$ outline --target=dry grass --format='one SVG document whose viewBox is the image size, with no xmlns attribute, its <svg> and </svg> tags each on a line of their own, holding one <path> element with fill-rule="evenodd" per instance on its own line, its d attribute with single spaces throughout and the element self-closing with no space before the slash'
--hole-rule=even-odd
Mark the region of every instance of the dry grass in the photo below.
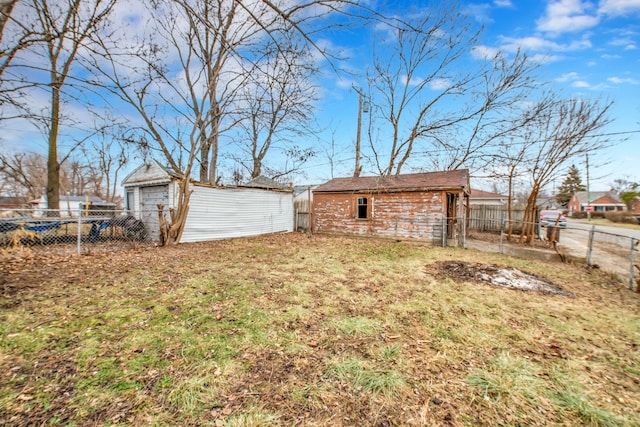
<svg viewBox="0 0 640 427">
<path fill-rule="evenodd" d="M 267 426 L 272 425 L 555 425 L 640 426 L 640 295 L 629 292 L 611 276 L 577 266 L 523 260 L 468 250 L 433 248 L 416 244 L 320 236 L 280 235 L 257 238 L 56 259 L 7 260 L 2 266 L 3 294 L 0 299 L 0 425 L 181 425 Z M 514 267 L 556 283 L 575 297 L 518 291 L 438 276 L 434 264 L 451 260 Z"/>
</svg>

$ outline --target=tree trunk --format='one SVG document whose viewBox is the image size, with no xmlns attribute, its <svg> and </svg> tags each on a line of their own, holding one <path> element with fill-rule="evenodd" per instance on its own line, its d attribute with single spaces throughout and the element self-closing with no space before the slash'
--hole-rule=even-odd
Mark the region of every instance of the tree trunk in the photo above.
<svg viewBox="0 0 640 427">
<path fill-rule="evenodd" d="M 53 75 L 51 80 L 53 80 L 51 98 L 51 122 L 48 139 L 48 153 L 47 166 L 48 170 L 47 177 L 47 209 L 60 210 L 60 176 L 59 178 L 60 167 L 58 160 L 57 142 L 59 127 L 60 105 L 60 89 L 57 76 Z M 48 216 L 53 216 L 54 212 L 48 211 Z"/>
<path fill-rule="evenodd" d="M 520 240 L 521 243 L 530 244 L 533 240 L 536 218 L 535 219 L 536 207 L 536 202 L 539 191 L 539 188 L 536 184 L 532 189 L 531 193 L 528 198 L 524 213 L 523 221 L 523 225 L 522 232 Z"/>
<path fill-rule="evenodd" d="M 200 150 L 200 172 L 199 176 L 200 182 L 209 182 L 209 162 L 210 144 L 204 142 Z"/>
<path fill-rule="evenodd" d="M 1 0 L 0 3 L 0 41 L 2 41 L 3 34 L 5 25 L 7 21 L 11 14 L 13 8 L 17 2 L 17 0 Z"/>
<path fill-rule="evenodd" d="M 192 191 L 189 188 L 189 178 L 184 176 L 179 185 L 178 200 L 176 209 L 171 208 L 169 211 L 170 220 L 168 222 L 163 212 L 164 206 L 158 205 L 160 229 L 161 246 L 171 246 L 179 243 L 185 226 L 189 210 L 189 202 Z"/>
</svg>

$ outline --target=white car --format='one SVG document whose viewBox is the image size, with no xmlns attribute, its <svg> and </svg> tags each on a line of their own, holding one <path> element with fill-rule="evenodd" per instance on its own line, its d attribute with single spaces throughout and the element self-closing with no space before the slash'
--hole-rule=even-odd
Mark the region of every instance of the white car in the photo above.
<svg viewBox="0 0 640 427">
<path fill-rule="evenodd" d="M 556 210 L 541 210 L 540 213 L 540 218 L 539 223 L 541 227 L 545 227 L 545 226 L 549 225 L 553 226 L 557 222 L 557 226 L 561 228 L 566 228 L 567 224 L 567 220 L 566 216 L 562 211 Z"/>
</svg>

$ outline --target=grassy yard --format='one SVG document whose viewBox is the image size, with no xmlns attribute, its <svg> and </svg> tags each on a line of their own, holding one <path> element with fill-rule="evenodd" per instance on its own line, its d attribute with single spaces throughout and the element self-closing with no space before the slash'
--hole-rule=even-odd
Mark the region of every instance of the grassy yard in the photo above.
<svg viewBox="0 0 640 427">
<path fill-rule="evenodd" d="M 631 293 L 612 275 L 578 266 L 524 260 L 454 248 L 435 248 L 409 243 L 293 234 L 102 254 L 14 261 L 5 254 L 0 279 L 0 425 L 245 426 L 536 425 L 640 426 L 640 294 Z M 561 294 L 519 291 L 486 284 L 460 273 L 449 276 L 451 261 L 512 267 L 548 280 L 565 291 Z"/>
</svg>

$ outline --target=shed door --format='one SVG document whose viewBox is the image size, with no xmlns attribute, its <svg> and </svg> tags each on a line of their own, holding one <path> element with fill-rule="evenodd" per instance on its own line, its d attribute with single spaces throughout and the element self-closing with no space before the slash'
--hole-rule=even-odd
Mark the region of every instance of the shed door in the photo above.
<svg viewBox="0 0 640 427">
<path fill-rule="evenodd" d="M 156 186 L 140 187 L 141 219 L 145 225 L 149 238 L 153 240 L 159 240 L 160 238 L 158 210 L 157 205 L 162 204 L 165 208 L 165 212 L 168 212 L 169 204 L 169 196 L 168 185 L 158 185 Z"/>
</svg>

